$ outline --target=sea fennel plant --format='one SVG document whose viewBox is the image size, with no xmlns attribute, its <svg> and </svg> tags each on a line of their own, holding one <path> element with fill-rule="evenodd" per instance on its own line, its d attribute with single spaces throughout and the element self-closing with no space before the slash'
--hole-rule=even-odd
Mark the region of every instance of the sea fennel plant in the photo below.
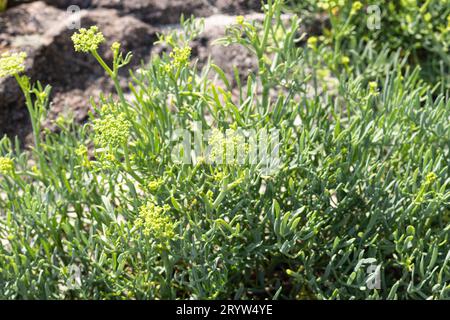
<svg viewBox="0 0 450 320">
<path fill-rule="evenodd" d="M 282 15 L 282 1 L 266 1 L 262 24 L 240 16 L 218 45 L 240 44 L 256 57 L 258 68 L 247 75 L 226 73 L 211 61 L 199 70 L 190 48 L 191 42 L 201 31 L 202 24 L 192 19 L 182 21 L 182 30 L 161 35 L 159 42 L 169 47 L 169 52 L 153 57 L 149 64 L 132 74 L 127 96 L 118 84 L 118 69 L 130 62 L 131 54 L 123 58 L 118 44 L 113 45 L 114 56 L 113 67 L 109 67 L 96 51 L 104 40 L 98 28 L 82 29 L 73 36 L 75 49 L 94 55 L 116 84 L 118 98 L 102 95 L 93 107 L 89 122 L 83 125 L 58 120 L 59 131 L 42 133 L 33 152 L 23 151 L 6 136 L 0 143 L 0 298 L 87 299 L 266 299 L 444 299 L 449 297 L 450 129 L 449 100 L 440 87 L 431 88 L 421 81 L 419 70 L 409 68 L 397 53 L 367 48 L 358 61 L 342 59 L 342 52 L 330 50 L 318 41 L 302 45 L 305 38 L 299 18 Z M 369 56 L 378 58 L 371 64 Z"/>
</svg>

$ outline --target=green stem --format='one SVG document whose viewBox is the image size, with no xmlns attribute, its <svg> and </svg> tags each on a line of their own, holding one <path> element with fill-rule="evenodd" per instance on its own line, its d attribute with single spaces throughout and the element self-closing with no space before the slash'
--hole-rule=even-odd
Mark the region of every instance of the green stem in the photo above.
<svg viewBox="0 0 450 320">
<path fill-rule="evenodd" d="M 263 114 L 266 114 L 269 104 L 270 85 L 268 81 L 266 68 L 264 60 L 264 55 L 266 51 L 266 47 L 268 42 L 268 38 L 270 33 L 270 29 L 274 13 L 273 9 L 272 0 L 269 0 L 267 5 L 268 9 L 267 15 L 264 22 L 264 30 L 263 39 L 258 49 L 256 50 L 257 52 L 259 63 L 259 68 L 261 75 L 263 85 L 262 100 L 262 106 Z"/>
<path fill-rule="evenodd" d="M 20 87 L 24 95 L 26 102 L 26 104 L 30 117 L 31 124 L 32 126 L 35 149 L 38 155 L 40 168 L 41 170 L 42 176 L 45 180 L 46 175 L 46 171 L 45 160 L 41 149 L 40 132 L 40 124 L 41 110 L 36 109 L 31 98 L 30 91 L 29 79 L 27 77 L 27 83 L 25 83 L 23 79 L 18 76 L 20 75 L 16 74 L 14 76 Z"/>
<path fill-rule="evenodd" d="M 30 114 L 30 118 L 33 131 L 35 146 L 37 150 L 39 150 L 40 140 L 39 130 L 38 123 L 39 119 L 36 119 L 36 113 L 34 109 L 34 107 L 30 94 L 30 90 L 29 86 L 25 85 L 20 77 L 16 74 L 14 75 L 17 81 L 24 95 L 26 101 L 26 105 L 29 113 Z"/>
<path fill-rule="evenodd" d="M 99 63 L 104 69 L 111 78 L 113 80 L 115 88 L 123 105 L 126 105 L 126 101 L 124 96 L 123 91 L 120 86 L 118 78 L 118 68 L 114 67 L 114 70 L 111 70 L 111 69 L 101 57 L 96 50 L 92 50 L 91 53 L 96 59 Z M 113 65 L 116 65 L 115 61 Z"/>
</svg>

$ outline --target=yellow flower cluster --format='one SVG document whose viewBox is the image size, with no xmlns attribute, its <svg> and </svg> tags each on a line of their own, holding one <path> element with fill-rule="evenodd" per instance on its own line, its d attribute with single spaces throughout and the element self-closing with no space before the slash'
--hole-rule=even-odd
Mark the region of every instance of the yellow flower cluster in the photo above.
<svg viewBox="0 0 450 320">
<path fill-rule="evenodd" d="M 369 83 L 369 93 L 373 95 L 377 95 L 378 94 L 377 90 L 378 92 L 378 86 L 377 82 L 373 81 L 372 81 L 370 82 Z"/>
<path fill-rule="evenodd" d="M 222 182 L 225 178 L 225 173 L 222 171 L 218 171 L 214 173 L 213 178 L 214 180 L 218 182 Z"/>
<path fill-rule="evenodd" d="M 0 57 L 0 78 L 11 76 L 23 72 L 25 69 L 25 60 L 27 56 L 26 52 L 15 53 L 11 53 L 5 52 Z"/>
<path fill-rule="evenodd" d="M 208 143 L 211 147 L 210 151 L 210 155 L 209 155 L 211 159 L 215 159 L 216 157 L 221 156 L 224 154 L 225 148 L 225 144 L 224 146 L 225 139 L 223 134 L 219 129 L 215 128 L 214 128 L 208 140 Z"/>
<path fill-rule="evenodd" d="M 83 167 L 85 167 L 89 168 L 91 165 L 88 155 L 88 149 L 86 146 L 82 145 L 80 145 L 75 151 L 76 155 L 83 159 L 81 163 Z"/>
<path fill-rule="evenodd" d="M 121 46 L 122 45 L 118 42 L 114 42 L 111 46 L 111 50 L 114 52 L 119 51 Z"/>
<path fill-rule="evenodd" d="M 350 63 L 350 59 L 349 57 L 344 55 L 344 56 L 341 57 L 341 63 L 344 65 L 348 65 Z"/>
<path fill-rule="evenodd" d="M 360 1 L 357 1 L 352 4 L 351 13 L 353 15 L 357 13 L 358 11 L 362 9 L 363 5 Z"/>
<path fill-rule="evenodd" d="M 434 183 L 437 179 L 437 175 L 433 172 L 431 172 L 427 174 L 425 183 L 427 184 L 425 185 L 430 185 Z"/>
<path fill-rule="evenodd" d="M 247 146 L 245 142 L 245 138 L 243 134 L 240 134 L 237 130 L 231 129 L 227 129 L 226 132 L 226 149 L 227 155 L 231 155 L 234 158 L 238 156 L 240 151 L 242 150 L 246 150 Z"/>
<path fill-rule="evenodd" d="M 174 48 L 172 52 L 170 54 L 170 58 L 172 59 L 172 63 L 166 66 L 167 71 L 169 72 L 173 70 L 177 70 L 182 67 L 186 66 L 188 64 L 192 49 L 189 47 L 185 47 L 183 48 Z"/>
<path fill-rule="evenodd" d="M 243 156 L 240 153 L 239 155 L 240 149 L 246 151 L 247 147 L 245 141 L 245 137 L 236 130 L 232 129 L 227 129 L 225 136 L 218 128 L 214 128 L 208 140 L 210 147 L 210 151 L 209 158 L 211 161 L 218 160 L 220 164 L 221 162 L 220 160 L 226 159 L 226 161 L 231 160 L 235 164 L 237 156 Z"/>
<path fill-rule="evenodd" d="M 78 33 L 73 34 L 71 38 L 74 44 L 75 51 L 80 52 L 87 52 L 94 51 L 98 49 L 99 45 L 105 41 L 103 34 L 99 31 L 97 26 L 93 26 L 88 29 L 81 28 Z"/>
<path fill-rule="evenodd" d="M 318 7 L 324 10 L 332 9 L 337 8 L 343 7 L 345 4 L 345 0 L 320 0 L 318 3 Z"/>
<path fill-rule="evenodd" d="M 136 227 L 143 229 L 143 234 L 147 236 L 151 236 L 160 242 L 165 242 L 171 239 L 175 236 L 175 226 L 173 222 L 167 213 L 170 209 L 169 205 L 160 206 L 156 205 L 153 201 L 148 201 L 145 205 L 141 206 L 139 212 L 139 216 L 135 222 Z"/>
<path fill-rule="evenodd" d="M 8 174 L 14 171 L 14 164 L 13 160 L 7 157 L 0 157 L 0 174 Z"/>
<path fill-rule="evenodd" d="M 315 49 L 317 45 L 318 39 L 317 37 L 313 36 L 312 36 L 308 38 L 307 43 L 308 47 L 312 49 Z"/>
<path fill-rule="evenodd" d="M 103 118 L 94 120 L 95 142 L 99 145 L 104 147 L 109 146 L 116 148 L 121 146 L 127 142 L 129 137 L 131 124 L 126 118 L 126 116 L 123 112 L 116 115 L 114 114 L 106 114 Z"/>
<path fill-rule="evenodd" d="M 433 184 L 435 183 L 438 178 L 438 176 L 433 172 L 429 172 L 426 176 L 417 195 L 415 198 L 414 203 L 417 204 L 422 204 L 425 199 L 424 193 L 432 188 Z"/>
<path fill-rule="evenodd" d="M 87 156 L 88 152 L 88 150 L 86 146 L 84 145 L 80 145 L 75 151 L 76 155 L 80 156 L 81 157 Z"/>
<path fill-rule="evenodd" d="M 150 181 L 148 184 L 148 187 L 150 191 L 156 191 L 164 184 L 164 180 L 162 178 L 158 178 L 158 179 Z"/>
</svg>

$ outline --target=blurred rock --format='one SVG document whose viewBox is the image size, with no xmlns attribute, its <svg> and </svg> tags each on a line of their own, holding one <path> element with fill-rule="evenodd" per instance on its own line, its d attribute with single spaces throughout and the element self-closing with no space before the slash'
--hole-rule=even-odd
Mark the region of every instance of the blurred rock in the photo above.
<svg viewBox="0 0 450 320">
<path fill-rule="evenodd" d="M 42 0 L 47 4 L 66 11 L 70 6 L 74 5 L 78 6 L 82 9 L 106 8 L 118 10 L 121 15 L 132 15 L 141 20 L 152 25 L 163 24 L 177 24 L 182 14 L 186 17 L 193 15 L 197 17 L 205 17 L 219 12 L 226 13 L 232 13 L 241 12 L 247 10 L 258 10 L 260 7 L 260 1 L 256 0 Z M 21 3 L 34 2 L 32 1 L 18 1 L 15 3 Z"/>
<path fill-rule="evenodd" d="M 204 0 L 165 0 L 167 1 L 156 0 L 92 0 L 92 6 L 97 7 L 112 8 L 117 10 L 123 15 L 132 15 L 141 20 L 152 25 L 161 24 L 175 24 L 179 22 L 181 14 L 184 14 L 186 18 L 194 15 L 198 17 L 204 17 L 213 14 L 217 9 Z"/>
<path fill-rule="evenodd" d="M 257 0 L 210 0 L 209 2 L 220 10 L 221 12 L 229 14 L 235 14 L 239 12 L 246 11 L 259 11 L 261 7 L 261 1 Z"/>
</svg>

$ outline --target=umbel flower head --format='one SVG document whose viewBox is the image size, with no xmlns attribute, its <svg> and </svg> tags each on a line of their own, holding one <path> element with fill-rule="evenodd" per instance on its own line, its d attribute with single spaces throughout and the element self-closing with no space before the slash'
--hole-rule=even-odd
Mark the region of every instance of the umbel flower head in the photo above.
<svg viewBox="0 0 450 320">
<path fill-rule="evenodd" d="M 98 49 L 99 45 L 105 41 L 103 34 L 99 31 L 97 26 L 91 26 L 89 29 L 81 28 L 78 33 L 73 34 L 71 38 L 74 44 L 75 51 L 80 52 L 87 52 L 94 51 Z"/>
<path fill-rule="evenodd" d="M 13 160 L 7 157 L 0 157 L 0 174 L 8 174 L 14 171 L 14 164 Z"/>
<path fill-rule="evenodd" d="M 236 130 L 232 129 L 227 129 L 225 136 L 218 128 L 214 128 L 211 133 L 210 137 L 208 139 L 208 143 L 210 147 L 209 160 L 212 162 L 222 163 L 223 160 L 225 160 L 227 164 L 236 164 L 237 158 L 242 155 L 240 152 L 245 150 L 247 147 L 244 136 Z"/>
<path fill-rule="evenodd" d="M 158 179 L 150 181 L 148 184 L 148 189 L 149 187 L 150 191 L 156 191 L 164 184 L 164 180 L 162 178 L 158 178 Z"/>
<path fill-rule="evenodd" d="M 126 119 L 126 115 L 124 113 L 114 114 L 111 113 L 104 116 L 103 118 L 94 120 L 95 142 L 99 145 L 104 147 L 109 146 L 116 148 L 121 146 L 128 141 L 128 139 L 130 132 L 131 123 Z"/>
<path fill-rule="evenodd" d="M 191 48 L 189 47 L 186 47 L 182 48 L 174 48 L 172 52 L 171 51 L 170 56 L 173 60 L 173 64 L 175 68 L 179 68 L 184 66 L 188 64 L 191 53 Z"/>
<path fill-rule="evenodd" d="M 167 214 L 167 213 L 170 208 L 168 205 L 162 206 L 157 206 L 153 201 L 148 201 L 145 205 L 141 206 L 139 212 L 139 216 L 135 223 L 137 227 L 143 229 L 143 234 L 147 236 L 151 236 L 160 243 L 164 243 L 175 236 L 175 227 L 174 223 Z"/>
<path fill-rule="evenodd" d="M 312 49 L 315 49 L 317 45 L 318 39 L 317 37 L 313 36 L 312 36 L 308 38 L 307 43 L 308 47 Z"/>
<path fill-rule="evenodd" d="M 431 185 L 432 184 L 436 181 L 438 177 L 434 172 L 431 172 L 427 174 L 426 178 L 426 182 L 424 182 L 428 185 Z"/>
<path fill-rule="evenodd" d="M 116 52 L 120 50 L 121 44 L 118 42 L 114 42 L 111 46 L 111 50 L 114 52 Z"/>
<path fill-rule="evenodd" d="M 0 57 L 0 78 L 11 76 L 23 72 L 25 69 L 25 60 L 28 55 L 24 52 L 17 53 L 13 53 L 5 52 Z"/>
<path fill-rule="evenodd" d="M 210 154 L 209 153 L 210 160 L 219 160 L 220 162 L 220 158 L 223 157 L 223 156 L 225 152 L 225 148 L 226 140 L 223 134 L 219 129 L 215 128 L 214 128 L 211 133 L 210 137 L 208 139 L 208 143 L 211 147 Z"/>
<path fill-rule="evenodd" d="M 377 94 L 378 87 L 378 83 L 376 81 L 373 81 L 369 82 L 369 93 L 375 95 Z"/>
<path fill-rule="evenodd" d="M 363 6 L 363 4 L 359 1 L 355 1 L 357 2 L 353 2 L 351 10 L 351 14 L 353 15 L 357 13 Z"/>
</svg>

